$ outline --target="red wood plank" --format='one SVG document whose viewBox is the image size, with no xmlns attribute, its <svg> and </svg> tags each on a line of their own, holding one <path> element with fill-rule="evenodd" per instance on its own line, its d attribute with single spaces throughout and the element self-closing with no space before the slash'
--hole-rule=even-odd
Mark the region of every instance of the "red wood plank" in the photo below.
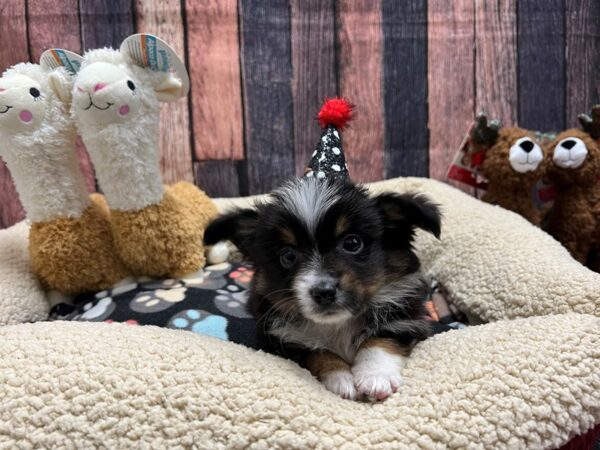
<svg viewBox="0 0 600 450">
<path fill-rule="evenodd" d="M 474 119 L 475 74 L 474 57 L 474 2 L 470 0 L 458 0 L 450 2 L 446 0 L 428 0 L 428 66 L 430 153 L 430 177 L 438 179 L 444 179 L 449 165 L 470 125 Z"/>
<path fill-rule="evenodd" d="M 202 1 L 186 0 L 186 11 L 189 63 L 191 83 L 193 129 L 194 133 L 194 153 L 199 160 L 244 159 L 243 141 L 243 127 L 240 76 L 240 52 L 238 38 L 238 19 L 237 0 L 208 0 Z M 254 32 L 260 33 L 261 29 Z"/>
<path fill-rule="evenodd" d="M 171 103 L 162 103 L 161 108 L 159 138 L 161 155 L 160 159 L 163 178 L 164 182 L 170 184 L 183 180 L 193 182 L 191 138 L 189 118 L 188 99 L 187 98 Z M 181 58 L 185 58 L 184 30 L 180 0 L 135 0 L 136 26 L 136 32 L 147 32 L 157 35 L 167 42 L 177 53 Z"/>
<path fill-rule="evenodd" d="M 589 111 L 594 104 L 600 103 L 600 85 L 599 81 L 600 67 L 600 16 L 600 2 L 596 0 L 565 0 L 566 42 L 567 47 L 566 58 L 566 76 L 567 80 L 566 95 L 566 106 L 567 112 L 566 127 L 579 127 L 576 115 Z"/>
<path fill-rule="evenodd" d="M 29 55 L 27 41 L 27 32 L 25 0 L 3 0 L 0 4 L 0 28 L 2 35 L 0 49 L 0 73 L 12 65 L 29 60 Z M 5 228 L 23 219 L 24 213 L 13 184 L 12 178 L 4 163 L 0 161 L 0 228 Z"/>
<path fill-rule="evenodd" d="M 77 53 L 81 53 L 81 39 L 77 0 L 65 0 L 58 2 L 54 0 L 36 0 L 27 2 L 29 44 L 32 60 L 37 63 L 41 54 L 48 48 L 58 47 L 70 50 Z"/>
<path fill-rule="evenodd" d="M 475 2 L 475 38 L 476 70 L 475 74 L 476 86 L 476 111 L 484 111 L 491 117 L 498 118 L 502 120 L 504 126 L 516 125 L 518 108 L 517 91 L 517 38 L 516 34 L 517 26 L 516 16 L 517 0 L 499 0 L 494 2 L 485 1 Z"/>
<path fill-rule="evenodd" d="M 204 161 L 202 162 L 194 162 L 195 183 L 211 197 L 236 197 L 241 195 L 240 191 L 239 174 L 238 166 L 241 162 L 233 161 Z"/>
<path fill-rule="evenodd" d="M 294 104 L 294 146 L 296 169 L 296 174 L 301 175 L 309 162 L 309 158 L 320 137 L 320 130 L 315 118 L 325 98 L 336 96 L 337 92 L 335 65 L 335 23 L 334 0 L 291 0 L 291 22 L 292 60 L 293 71 L 292 92 Z"/>
<path fill-rule="evenodd" d="M 380 0 L 338 0 L 336 6 L 336 14 L 339 49 L 338 65 L 339 69 L 338 77 L 340 95 L 347 98 L 356 105 L 356 117 L 342 136 L 351 178 L 358 182 L 364 182 L 384 179 L 384 125 L 382 87 L 382 24 Z"/>
</svg>

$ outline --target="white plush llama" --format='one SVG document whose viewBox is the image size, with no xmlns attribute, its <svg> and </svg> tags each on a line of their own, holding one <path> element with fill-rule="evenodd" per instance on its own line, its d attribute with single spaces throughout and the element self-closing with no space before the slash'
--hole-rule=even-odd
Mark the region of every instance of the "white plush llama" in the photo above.
<svg viewBox="0 0 600 450">
<path fill-rule="evenodd" d="M 208 197 L 191 184 L 183 182 L 164 188 L 160 174 L 158 141 L 160 101 L 175 101 L 183 95 L 181 82 L 169 73 L 155 72 L 137 65 L 127 56 L 113 49 L 97 49 L 86 53 L 76 78 L 73 93 L 72 113 L 95 167 L 100 186 L 111 209 L 111 224 L 116 247 L 123 261 L 134 274 L 159 277 L 178 276 L 198 270 L 205 263 L 202 236 L 207 223 L 218 212 Z"/>
<path fill-rule="evenodd" d="M 9 168 L 28 218 L 32 223 L 30 234 L 30 252 L 33 269 L 46 287 L 70 294 L 105 288 L 127 275 L 114 252 L 106 208 L 99 197 L 90 199 L 79 167 L 75 149 L 76 130 L 69 116 L 72 82 L 72 77 L 62 68 L 49 71 L 35 64 L 23 63 L 6 70 L 0 79 L 0 155 Z"/>
</svg>

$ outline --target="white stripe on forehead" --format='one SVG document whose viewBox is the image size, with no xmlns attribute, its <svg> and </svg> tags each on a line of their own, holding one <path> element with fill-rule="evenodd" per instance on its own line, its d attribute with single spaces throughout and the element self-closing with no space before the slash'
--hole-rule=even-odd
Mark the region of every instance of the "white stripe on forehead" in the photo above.
<svg viewBox="0 0 600 450">
<path fill-rule="evenodd" d="M 289 182 L 282 187 L 278 192 L 285 206 L 302 221 L 305 223 L 309 231 L 314 234 L 316 230 L 317 225 L 325 213 L 339 198 L 334 186 L 314 178 L 304 178 Z"/>
</svg>

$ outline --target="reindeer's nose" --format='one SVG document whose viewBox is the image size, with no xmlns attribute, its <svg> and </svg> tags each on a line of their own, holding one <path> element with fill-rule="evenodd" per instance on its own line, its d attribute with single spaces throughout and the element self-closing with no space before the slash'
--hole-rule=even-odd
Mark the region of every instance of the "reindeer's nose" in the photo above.
<svg viewBox="0 0 600 450">
<path fill-rule="evenodd" d="M 569 150 L 573 148 L 576 144 L 576 141 L 572 140 L 567 140 L 563 142 L 562 141 L 561 146 Z"/>
<path fill-rule="evenodd" d="M 527 140 L 520 143 L 519 146 L 527 153 L 531 152 L 531 151 L 534 147 L 534 143 L 531 141 L 530 141 Z"/>
<path fill-rule="evenodd" d="M 93 91 L 96 92 L 106 87 L 106 84 L 104 83 L 98 83 L 94 86 Z"/>
</svg>

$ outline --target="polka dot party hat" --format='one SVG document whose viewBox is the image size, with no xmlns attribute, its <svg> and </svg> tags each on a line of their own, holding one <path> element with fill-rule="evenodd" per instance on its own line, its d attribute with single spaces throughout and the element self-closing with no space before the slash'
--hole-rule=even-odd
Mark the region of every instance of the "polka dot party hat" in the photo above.
<svg viewBox="0 0 600 450">
<path fill-rule="evenodd" d="M 320 125 L 323 129 L 321 137 L 311 158 L 308 166 L 303 177 L 315 177 L 319 179 L 328 178 L 340 178 L 345 179 L 349 178 L 349 174 L 342 147 L 341 137 L 339 133 L 352 118 L 353 112 L 353 105 L 344 99 L 340 98 L 327 99 L 318 114 L 317 118 Z"/>
</svg>

